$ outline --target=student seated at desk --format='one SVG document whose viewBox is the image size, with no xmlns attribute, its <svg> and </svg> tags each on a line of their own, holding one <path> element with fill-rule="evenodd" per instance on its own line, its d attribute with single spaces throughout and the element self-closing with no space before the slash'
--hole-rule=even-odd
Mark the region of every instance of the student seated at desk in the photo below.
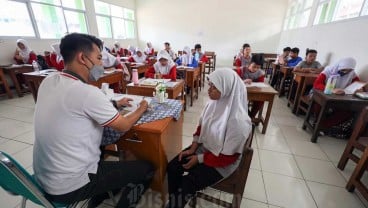
<svg viewBox="0 0 368 208">
<path fill-rule="evenodd" d="M 17 42 L 17 49 L 16 49 L 14 57 L 13 57 L 17 64 L 32 64 L 33 60 L 37 61 L 37 57 L 35 53 L 29 46 L 27 41 L 23 39 L 18 39 Z"/>
<path fill-rule="evenodd" d="M 119 69 L 123 69 L 123 68 L 121 64 L 119 59 L 118 61 L 118 59 L 103 48 L 101 54 L 102 54 L 102 58 L 101 58 L 103 65 L 104 68 L 107 69 L 113 69 L 111 68 Z"/>
<path fill-rule="evenodd" d="M 198 62 L 192 54 L 190 48 L 187 46 L 185 46 L 183 50 L 183 54 L 177 59 L 176 64 L 180 66 L 197 67 L 198 67 Z"/>
<path fill-rule="evenodd" d="M 128 61 L 134 63 L 132 62 L 139 63 L 146 63 L 147 61 L 147 56 L 141 52 L 143 51 L 138 48 L 136 50 L 136 54 L 132 56 L 128 59 Z"/>
<path fill-rule="evenodd" d="M 326 67 L 319 75 L 315 81 L 313 86 L 314 90 L 324 90 L 328 79 L 332 76 L 336 76 L 337 78 L 335 88 L 333 91 L 334 94 L 343 95 L 345 94 L 344 89 L 353 82 L 359 81 L 359 77 L 357 75 L 354 70 L 356 63 L 355 59 L 351 58 L 343 58 L 336 63 L 332 65 Z M 326 134 L 332 136 L 344 137 L 348 137 L 351 132 L 352 124 L 352 113 L 349 111 L 334 111 L 333 109 L 329 109 L 329 112 L 325 119 L 321 122 L 322 128 L 328 128 L 331 130 L 323 132 Z M 317 115 L 320 111 L 321 106 L 316 105 L 312 108 Z"/>
<path fill-rule="evenodd" d="M 129 45 L 128 48 L 128 54 L 125 55 L 129 56 L 132 56 L 136 54 L 136 47 Z"/>
<path fill-rule="evenodd" d="M 263 70 L 261 70 L 261 66 L 263 65 L 263 58 L 261 55 L 257 54 L 253 56 L 252 55 L 251 63 L 248 68 L 243 71 L 242 79 L 243 79 L 245 84 L 250 84 L 253 82 L 264 82 L 265 74 Z M 253 120 L 261 108 L 263 108 L 264 102 L 258 101 L 253 101 L 251 110 L 249 111 L 249 115 Z"/>
<path fill-rule="evenodd" d="M 199 62 L 200 61 L 204 63 L 205 63 L 209 60 L 208 59 L 205 55 L 206 54 L 202 53 L 201 49 L 201 45 L 199 44 L 195 44 L 194 51 L 193 55 L 195 59 Z"/>
<path fill-rule="evenodd" d="M 289 56 L 291 49 L 290 47 L 286 47 L 283 49 L 283 53 L 277 56 L 277 60 L 276 58 L 275 63 L 277 65 L 286 65 L 289 59 Z"/>
<path fill-rule="evenodd" d="M 170 56 L 173 61 L 175 61 L 177 58 L 173 50 L 172 50 L 169 42 L 165 42 L 164 45 L 164 49 Z"/>
<path fill-rule="evenodd" d="M 104 199 L 107 192 L 124 190 L 118 202 L 117 207 L 135 207 L 141 196 L 149 186 L 154 174 L 154 167 L 148 162 L 139 160 L 135 161 L 108 161 L 100 160 L 100 147 L 102 139 L 103 128 L 107 126 L 124 133 L 130 129 L 147 109 L 148 104 L 144 99 L 140 104 L 137 110 L 123 117 L 114 106 L 119 107 L 129 104 L 130 99 L 124 98 L 114 104 L 104 95 L 100 89 L 86 83 L 94 77 L 95 71 L 103 71 L 101 57 L 102 43 L 98 38 L 85 34 L 71 33 L 61 39 L 60 48 L 65 64 L 65 70 L 61 73 L 46 77 L 41 83 L 38 93 L 38 99 L 35 107 L 34 122 L 35 139 L 33 157 L 33 167 L 36 180 L 44 190 L 46 197 L 53 202 L 69 204 L 91 198 L 88 207 L 96 207 Z M 50 112 L 54 112 L 54 116 L 50 116 Z"/>
<path fill-rule="evenodd" d="M 164 50 L 163 50 L 159 52 L 157 59 L 158 61 L 154 64 L 146 71 L 145 76 L 147 78 L 156 78 L 171 79 L 172 81 L 176 81 L 176 65 L 172 60 L 169 54 Z"/>
<path fill-rule="evenodd" d="M 290 67 L 295 67 L 298 63 L 302 61 L 302 58 L 298 56 L 299 52 L 299 48 L 293 47 L 295 48 L 292 48 L 289 55 L 290 59 L 287 62 L 287 66 Z"/>
<path fill-rule="evenodd" d="M 152 47 L 152 43 L 151 42 L 147 42 L 147 46 L 144 51 L 144 54 L 148 56 L 154 56 L 154 48 Z"/>
<path fill-rule="evenodd" d="M 251 131 L 251 121 L 248 115 L 247 96 L 246 88 L 243 82 L 235 72 L 230 69 L 217 69 L 208 76 L 209 85 L 208 94 L 210 99 L 207 103 L 202 112 L 196 132 L 193 135 L 193 141 L 190 147 L 186 148 L 173 159 L 169 163 L 167 167 L 169 199 L 168 208 L 183 208 L 196 192 L 216 183 L 232 174 L 239 165 L 243 148 Z"/>
<path fill-rule="evenodd" d="M 51 54 L 49 51 L 45 51 L 45 59 L 48 66 L 57 69 L 58 71 L 62 71 L 64 68 L 64 63 L 63 58 L 60 52 L 60 44 L 58 43 L 56 43 L 51 45 L 52 50 Z"/>
<path fill-rule="evenodd" d="M 249 67 L 249 66 L 251 62 L 251 49 L 249 44 L 244 44 L 243 49 L 243 53 L 237 58 L 236 59 L 234 63 L 234 66 L 241 67 L 243 69 Z"/>
<path fill-rule="evenodd" d="M 317 55 L 317 51 L 313 49 L 307 49 L 306 54 L 306 58 L 305 60 L 300 62 L 295 66 L 293 70 L 294 72 L 313 73 L 320 73 L 323 69 L 322 65 L 317 61 L 316 60 Z"/>
<path fill-rule="evenodd" d="M 121 47 L 119 42 L 117 41 L 115 41 L 114 46 L 111 51 L 111 54 L 115 56 L 119 55 L 119 56 L 123 57 L 126 56 L 124 48 Z"/>
</svg>

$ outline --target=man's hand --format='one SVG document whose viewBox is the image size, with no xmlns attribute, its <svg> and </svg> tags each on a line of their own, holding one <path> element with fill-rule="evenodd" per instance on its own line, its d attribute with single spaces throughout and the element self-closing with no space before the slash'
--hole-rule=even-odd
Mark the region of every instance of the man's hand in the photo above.
<svg viewBox="0 0 368 208">
<path fill-rule="evenodd" d="M 148 102 L 147 101 L 143 99 L 140 103 L 139 105 L 139 109 L 142 109 L 144 113 L 148 108 Z"/>
<path fill-rule="evenodd" d="M 134 100 L 130 98 L 122 98 L 121 100 L 117 101 L 117 103 L 118 107 L 125 106 L 131 107 L 132 106 L 129 102 Z"/>
<path fill-rule="evenodd" d="M 346 92 L 342 89 L 340 89 L 336 88 L 338 89 L 333 89 L 332 93 L 333 91 L 333 94 L 340 95 L 344 95 L 345 93 Z"/>
<path fill-rule="evenodd" d="M 246 84 L 251 84 L 252 83 L 252 79 L 245 79 L 244 82 Z"/>
<path fill-rule="evenodd" d="M 182 151 L 179 155 L 178 160 L 181 161 L 182 159 L 183 158 L 190 155 L 194 154 L 194 152 L 189 149 L 187 150 Z"/>
<path fill-rule="evenodd" d="M 199 163 L 198 158 L 198 156 L 197 155 L 193 155 L 188 157 L 187 156 L 188 161 L 185 165 L 184 163 L 183 166 L 185 169 L 189 169 L 193 167 Z"/>
</svg>

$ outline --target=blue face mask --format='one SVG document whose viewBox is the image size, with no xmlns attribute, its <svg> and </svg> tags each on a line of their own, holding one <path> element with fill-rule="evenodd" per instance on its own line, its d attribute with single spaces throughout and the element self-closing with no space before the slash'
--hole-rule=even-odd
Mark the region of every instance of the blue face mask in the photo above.
<svg viewBox="0 0 368 208">
<path fill-rule="evenodd" d="M 338 71 L 338 74 L 342 77 L 349 73 L 349 72 L 342 71 Z"/>
<path fill-rule="evenodd" d="M 97 65 L 95 64 L 86 56 L 88 60 L 92 63 L 92 67 L 90 68 L 86 66 L 89 70 L 89 80 L 93 81 L 97 81 L 100 77 L 101 78 L 104 72 L 104 67 L 101 65 Z"/>
</svg>

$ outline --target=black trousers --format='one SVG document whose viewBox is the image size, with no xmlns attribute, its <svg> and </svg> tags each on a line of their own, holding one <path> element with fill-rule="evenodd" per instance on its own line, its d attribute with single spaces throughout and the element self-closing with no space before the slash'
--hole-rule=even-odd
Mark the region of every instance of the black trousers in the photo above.
<svg viewBox="0 0 368 208">
<path fill-rule="evenodd" d="M 180 208 L 185 207 L 186 203 L 193 197 L 196 192 L 216 183 L 223 178 L 216 170 L 215 168 L 210 167 L 203 164 L 198 164 L 190 169 L 188 171 L 182 167 L 182 163 L 178 161 L 178 155 L 172 160 L 170 161 L 167 168 L 168 178 L 169 200 L 168 207 L 175 208 Z M 188 174 L 184 174 L 185 171 Z"/>
<path fill-rule="evenodd" d="M 90 198 L 92 203 L 89 207 L 95 207 L 105 199 L 108 198 L 107 192 L 112 191 L 115 193 L 123 189 L 122 195 L 118 203 L 117 207 L 121 208 L 130 207 L 135 207 L 143 194 L 149 186 L 154 174 L 154 168 L 149 162 L 143 161 L 100 161 L 97 172 L 96 174 L 89 174 L 90 182 L 81 188 L 69 193 L 61 195 L 51 195 L 47 194 L 46 197 L 52 201 L 55 202 L 70 204 Z"/>
</svg>

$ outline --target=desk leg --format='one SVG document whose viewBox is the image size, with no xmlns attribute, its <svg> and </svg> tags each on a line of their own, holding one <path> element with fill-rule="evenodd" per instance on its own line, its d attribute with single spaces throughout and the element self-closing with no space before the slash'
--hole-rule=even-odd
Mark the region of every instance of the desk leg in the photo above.
<svg viewBox="0 0 368 208">
<path fill-rule="evenodd" d="M 314 128 L 312 124 L 313 130 L 312 136 L 311 138 L 311 142 L 316 143 L 317 141 L 317 140 L 319 133 L 320 125 L 321 121 L 325 114 L 326 109 L 328 109 L 328 107 L 327 103 L 326 103 L 321 106 L 321 109 L 319 113 L 318 118 L 314 126 Z"/>
<path fill-rule="evenodd" d="M 291 91 L 292 93 L 294 86 L 295 88 L 294 79 L 291 84 L 290 89 L 288 95 L 288 102 L 287 106 L 290 107 L 290 103 L 292 98 Z M 295 102 L 295 96 L 294 98 L 294 104 Z M 298 90 L 298 85 L 297 88 Z"/>
<path fill-rule="evenodd" d="M 265 119 L 264 124 L 262 130 L 262 134 L 265 134 L 268 126 L 268 124 L 271 114 L 272 107 L 274 98 L 273 96 L 272 98 L 268 103 L 268 105 Z"/>
<path fill-rule="evenodd" d="M 294 113 L 295 114 L 297 110 L 298 105 L 301 91 L 302 87 L 301 86 L 303 85 L 304 81 L 303 77 L 301 81 L 302 82 L 297 83 L 297 87 L 295 97 L 294 95 L 294 100 L 293 104 L 294 102 L 292 109 L 292 113 Z M 291 91 L 289 93 L 290 95 L 288 96 L 291 96 Z M 294 84 L 294 81 L 293 82 Z M 292 88 L 291 89 L 292 91 Z"/>
<path fill-rule="evenodd" d="M 286 73 L 283 73 L 283 75 L 279 88 L 279 97 L 283 96 L 284 94 L 284 85 L 286 77 Z"/>
<path fill-rule="evenodd" d="M 9 76 L 10 74 L 10 78 L 11 78 L 14 85 L 16 89 L 16 91 L 19 97 L 22 97 L 23 95 L 22 91 L 21 90 L 20 86 L 15 73 L 11 71 L 10 70 Z"/>
</svg>

